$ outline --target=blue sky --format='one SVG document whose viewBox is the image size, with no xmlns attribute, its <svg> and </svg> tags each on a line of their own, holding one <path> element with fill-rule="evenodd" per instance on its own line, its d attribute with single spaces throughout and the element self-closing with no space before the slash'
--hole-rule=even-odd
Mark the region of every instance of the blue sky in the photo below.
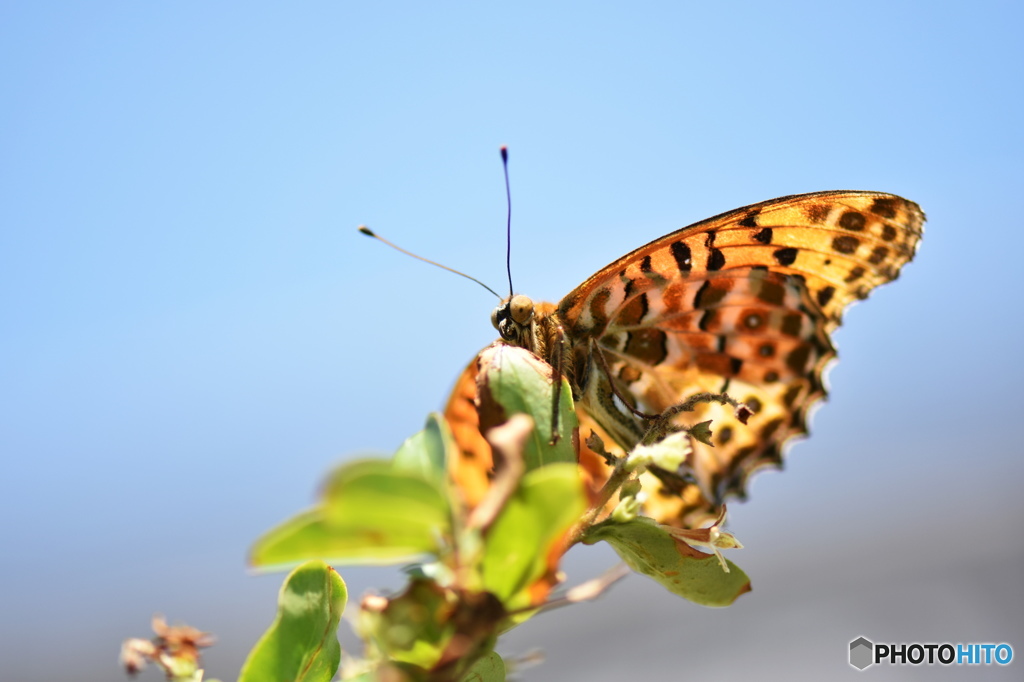
<svg viewBox="0 0 1024 682">
<path fill-rule="evenodd" d="M 792 662 L 799 640 L 821 656 L 804 661 L 808 680 L 845 672 L 845 643 L 859 635 L 896 640 L 1010 641 L 1024 654 L 1024 594 L 1009 568 L 1024 558 L 1019 422 L 1024 234 L 1019 203 L 1022 185 L 1022 16 L 1018 3 L 825 3 L 523 2 L 500 8 L 484 3 L 38 3 L 6 3 L 0 10 L 0 439 L 4 606 L 0 620 L 0 660 L 18 679 L 111 679 L 120 638 L 144 633 L 153 611 L 215 631 L 222 641 L 209 657 L 211 673 L 231 680 L 246 649 L 271 619 L 279 576 L 246 576 L 245 549 L 258 534 L 310 502 L 322 474 L 347 455 L 390 452 L 442 404 L 459 370 L 495 336 L 488 319 L 494 298 L 474 285 L 391 252 L 355 233 L 361 222 L 414 251 L 503 287 L 505 199 L 497 148 L 509 144 L 514 208 L 512 268 L 518 291 L 554 301 L 604 264 L 659 235 L 722 211 L 781 195 L 828 189 L 881 189 L 916 200 L 930 217 L 921 251 L 899 280 L 850 312 L 837 336 L 842 360 L 831 374 L 832 396 L 813 422 L 814 437 L 792 449 L 786 472 L 756 478 L 750 501 L 733 509 L 733 529 L 748 548 L 735 560 L 753 576 L 755 591 L 730 610 L 712 612 L 650 596 L 655 611 L 629 627 L 641 643 L 690 627 L 714 634 L 732 662 L 706 672 L 738 674 L 772 656 Z M 597 679 L 617 664 L 700 670 L 681 642 L 649 652 L 641 645 L 571 657 L 572 610 L 561 632 L 531 638 L 532 623 L 515 634 L 516 651 L 545 644 L 551 662 L 525 676 L 543 680 L 566 664 Z M 614 622 L 644 581 L 637 579 L 580 614 L 589 623 Z M 760 618 L 779 623 L 772 646 L 728 635 Z M 354 591 L 398 584 L 392 572 L 343 571 Z M 598 572 L 612 557 L 593 549 L 570 561 L 570 577 Z M 885 590 L 838 589 L 870 573 Z"/>
</svg>

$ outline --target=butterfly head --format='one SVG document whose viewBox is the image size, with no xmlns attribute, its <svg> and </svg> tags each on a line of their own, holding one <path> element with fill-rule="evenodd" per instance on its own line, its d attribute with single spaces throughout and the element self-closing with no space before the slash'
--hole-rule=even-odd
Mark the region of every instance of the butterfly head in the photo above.
<svg viewBox="0 0 1024 682">
<path fill-rule="evenodd" d="M 498 330 L 501 337 L 506 342 L 522 346 L 529 335 L 531 325 L 534 318 L 534 304 L 531 298 L 524 295 L 518 294 L 505 299 L 493 311 L 491 315 L 492 325 Z"/>
</svg>

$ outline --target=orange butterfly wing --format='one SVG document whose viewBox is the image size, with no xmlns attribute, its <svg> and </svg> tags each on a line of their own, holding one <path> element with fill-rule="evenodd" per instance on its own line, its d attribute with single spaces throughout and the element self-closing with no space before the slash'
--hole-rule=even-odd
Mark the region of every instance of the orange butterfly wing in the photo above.
<svg viewBox="0 0 1024 682">
<path fill-rule="evenodd" d="M 924 216 L 917 204 L 896 196 L 874 192 L 834 191 L 784 197 L 727 212 L 657 239 L 603 268 L 564 298 L 553 312 L 572 346 L 573 376 L 582 393 L 577 403 L 583 443 L 592 430 L 610 447 L 628 451 L 638 443 L 648 425 L 622 404 L 621 395 L 643 412 L 659 413 L 700 392 L 726 392 L 747 404 L 755 414 L 742 425 L 731 408 L 706 403 L 676 419 L 683 425 L 713 419 L 713 448 L 693 440 L 693 453 L 679 472 L 657 471 L 647 477 L 647 512 L 662 522 L 693 526 L 716 516 L 727 495 L 743 496 L 747 476 L 761 467 L 780 464 L 784 443 L 807 432 L 807 413 L 826 394 L 822 372 L 835 355 L 830 336 L 850 302 L 865 298 L 873 288 L 898 276 L 901 267 L 912 258 L 921 236 Z M 463 491 L 485 490 L 491 454 L 474 421 L 475 370 L 472 363 L 460 380 L 446 410 L 463 453 L 453 472 Z M 602 459 L 582 444 L 580 461 L 598 483 L 602 477 L 592 469 Z"/>
<path fill-rule="evenodd" d="M 464 502 L 469 508 L 473 508 L 482 501 L 489 487 L 494 462 L 491 448 L 481 433 L 477 402 L 477 376 L 480 371 L 480 354 L 478 354 L 461 373 L 450 396 L 444 411 L 444 417 L 448 422 L 459 450 L 458 456 L 449 460 L 448 470 Z"/>
<path fill-rule="evenodd" d="M 563 299 L 557 313 L 573 341 L 577 365 L 589 374 L 581 409 L 624 449 L 632 448 L 644 426 L 618 404 L 603 369 L 587 359 L 602 352 L 620 395 L 631 396 L 642 411 L 658 413 L 699 392 L 726 392 L 750 406 L 754 414 L 744 426 L 728 407 L 702 405 L 679 421 L 690 424 L 713 418 L 714 448 L 694 441 L 692 454 L 682 472 L 663 472 L 647 509 L 658 520 L 693 525 L 716 515 L 727 494 L 743 496 L 746 478 L 756 469 L 781 462 L 782 446 L 791 438 L 807 433 L 807 410 L 826 394 L 822 372 L 836 353 L 829 338 L 850 302 L 865 298 L 873 288 L 898 276 L 901 267 L 912 258 L 922 233 L 924 215 L 916 204 L 890 194 L 837 191 L 783 197 L 728 212 L 662 237 L 606 266 Z"/>
</svg>

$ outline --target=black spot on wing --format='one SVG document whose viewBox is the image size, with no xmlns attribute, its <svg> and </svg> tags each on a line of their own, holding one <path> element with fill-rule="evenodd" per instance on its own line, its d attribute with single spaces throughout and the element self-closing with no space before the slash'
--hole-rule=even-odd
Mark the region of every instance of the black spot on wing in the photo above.
<svg viewBox="0 0 1024 682">
<path fill-rule="evenodd" d="M 865 268 L 861 266 L 856 266 L 851 269 L 844 281 L 846 283 L 851 283 L 861 278 L 866 272 Z"/>
<path fill-rule="evenodd" d="M 869 210 L 873 213 L 887 219 L 895 218 L 897 214 L 897 200 L 894 198 L 876 198 Z"/>
<path fill-rule="evenodd" d="M 784 248 L 778 249 L 773 253 L 773 255 L 776 261 L 783 266 L 788 266 L 794 263 L 798 254 L 798 249 L 791 247 Z"/>
<path fill-rule="evenodd" d="M 839 218 L 839 226 L 850 231 L 863 231 L 866 225 L 866 219 L 862 214 L 856 211 L 847 211 Z"/>
<path fill-rule="evenodd" d="M 632 331 L 628 334 L 624 352 L 650 365 L 656 365 L 662 362 L 667 356 L 667 336 L 662 330 L 651 328 L 643 328 Z"/>
<path fill-rule="evenodd" d="M 652 259 L 650 255 L 645 255 L 641 261 L 640 269 L 642 273 L 648 276 L 654 273 L 652 266 Z"/>
<path fill-rule="evenodd" d="M 718 320 L 718 311 L 715 309 L 709 309 L 703 313 L 698 323 L 698 328 L 702 331 L 708 331 Z"/>
<path fill-rule="evenodd" d="M 678 268 L 681 273 L 685 275 L 692 269 L 692 255 L 690 247 L 680 240 L 671 244 L 670 250 L 676 262 Z"/>
<path fill-rule="evenodd" d="M 624 290 L 625 298 L 629 299 L 635 291 L 635 279 L 628 277 L 625 268 L 619 274 L 620 281 L 624 283 Z"/>
<path fill-rule="evenodd" d="M 810 222 L 816 224 L 823 223 L 828 217 L 832 208 L 830 205 L 822 203 L 816 203 L 810 205 L 805 208 L 805 214 Z"/>
<path fill-rule="evenodd" d="M 774 305 L 781 305 L 785 299 L 785 287 L 779 282 L 766 279 L 761 282 L 757 294 L 757 298 L 767 303 Z"/>
<path fill-rule="evenodd" d="M 847 235 L 835 236 L 832 242 L 832 248 L 837 252 L 848 255 L 854 253 L 860 245 L 860 241 L 855 237 Z"/>
<path fill-rule="evenodd" d="M 820 306 L 826 306 L 835 293 L 835 288 L 832 286 L 827 286 L 817 292 L 817 300 Z"/>
<path fill-rule="evenodd" d="M 873 249 L 871 254 L 868 258 L 868 262 L 874 265 L 881 264 L 889 254 L 889 249 L 884 246 L 878 246 Z"/>
<path fill-rule="evenodd" d="M 801 374 L 806 371 L 807 363 L 810 357 L 811 352 L 811 348 L 809 344 L 801 344 L 795 348 L 786 356 L 785 361 L 787 367 L 797 374 Z"/>
<path fill-rule="evenodd" d="M 801 335 L 802 327 L 802 316 L 798 313 L 791 313 L 785 315 L 780 326 L 780 331 L 787 336 L 798 337 Z"/>
<path fill-rule="evenodd" d="M 713 286 L 710 280 L 707 280 L 698 290 L 694 297 L 694 308 L 710 307 L 718 303 L 728 294 L 728 290 L 726 289 Z"/>
<path fill-rule="evenodd" d="M 726 261 L 724 254 L 720 249 L 712 248 L 709 251 L 707 266 L 708 271 L 716 271 L 721 269 L 725 265 Z"/>
</svg>

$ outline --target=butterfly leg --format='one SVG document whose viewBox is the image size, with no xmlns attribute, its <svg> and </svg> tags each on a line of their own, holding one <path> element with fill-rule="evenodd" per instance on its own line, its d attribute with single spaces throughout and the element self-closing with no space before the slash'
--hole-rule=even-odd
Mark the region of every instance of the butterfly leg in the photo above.
<svg viewBox="0 0 1024 682">
<path fill-rule="evenodd" d="M 647 421 L 659 419 L 662 415 L 654 414 L 648 414 L 636 409 L 633 405 L 631 401 L 627 400 L 620 391 L 613 377 L 606 357 L 599 345 L 593 344 L 593 354 L 597 361 L 598 365 L 602 372 L 608 380 L 611 389 L 613 393 L 632 414 L 642 419 Z"/>
<path fill-rule="evenodd" d="M 749 407 L 724 393 L 701 392 L 693 395 L 684 401 L 671 406 L 660 413 L 649 414 L 637 409 L 631 400 L 627 399 L 620 390 L 614 378 L 604 350 L 596 343 L 591 346 L 592 354 L 600 370 L 608 380 L 608 385 L 613 394 L 630 413 L 646 422 L 649 426 L 641 442 L 648 445 L 661 440 L 671 433 L 681 430 L 685 430 L 702 442 L 709 444 L 711 433 L 706 424 L 699 430 L 700 424 L 687 428 L 672 424 L 673 418 L 683 412 L 692 412 L 699 403 L 715 402 L 734 407 L 737 419 L 745 425 L 752 412 Z"/>
<path fill-rule="evenodd" d="M 578 387 L 573 364 L 574 350 L 572 342 L 561 322 L 554 316 L 550 316 L 545 319 L 545 323 L 541 335 L 544 344 L 537 346 L 543 349 L 541 355 L 548 358 L 553 370 L 554 387 L 552 405 L 552 425 L 551 444 L 557 443 L 560 437 L 559 432 L 560 423 L 559 414 L 563 377 L 568 377 L 569 383 L 573 388 L 573 400 L 579 400 L 581 396 L 577 395 Z"/>
<path fill-rule="evenodd" d="M 554 353 L 552 367 L 553 371 L 552 376 L 554 383 L 554 389 L 552 394 L 551 435 L 549 443 L 554 446 L 559 440 L 559 407 L 561 398 L 562 384 L 562 368 L 565 352 L 564 348 L 560 348 L 559 352 Z"/>
<path fill-rule="evenodd" d="M 544 345 L 553 351 L 547 354 L 553 371 L 554 390 L 552 396 L 551 435 L 550 444 L 555 445 L 560 439 L 559 431 L 560 425 L 559 411 L 562 389 L 562 380 L 566 373 L 566 368 L 571 367 L 572 348 L 568 336 L 559 322 L 553 316 L 547 319 L 547 325 L 544 330 Z"/>
</svg>

